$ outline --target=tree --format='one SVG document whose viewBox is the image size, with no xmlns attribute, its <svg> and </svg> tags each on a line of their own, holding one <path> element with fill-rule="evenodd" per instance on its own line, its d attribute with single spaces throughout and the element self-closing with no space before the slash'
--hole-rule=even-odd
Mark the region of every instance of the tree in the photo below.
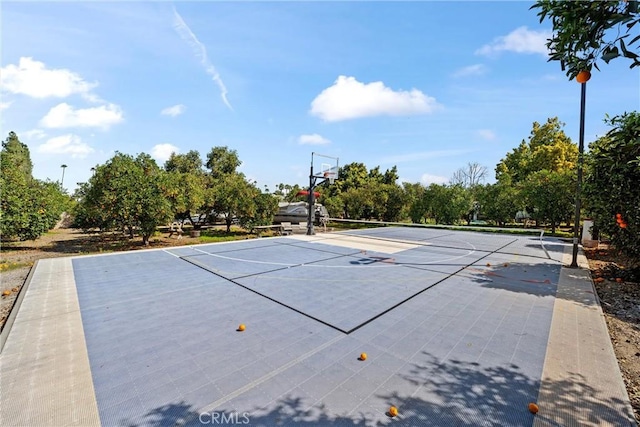
<svg viewBox="0 0 640 427">
<path fill-rule="evenodd" d="M 213 210 L 216 214 L 224 217 L 226 225 L 226 231 L 230 233 L 233 222 L 236 217 L 241 223 L 246 223 L 256 215 L 256 206 L 254 199 L 259 192 L 259 190 L 248 182 L 243 174 L 235 172 L 233 173 L 225 174 L 218 179 L 214 187 L 215 199 L 213 206 Z"/>
<path fill-rule="evenodd" d="M 494 184 L 488 184 L 477 187 L 477 199 L 481 214 L 487 219 L 494 222 L 499 226 L 503 226 L 514 219 L 517 211 L 520 209 L 520 200 L 518 191 L 513 185 L 498 182 Z"/>
<path fill-rule="evenodd" d="M 203 164 L 198 151 L 191 150 L 185 154 L 180 154 L 172 153 L 169 158 L 165 163 L 164 168 L 167 172 L 194 173 L 203 173 Z"/>
<path fill-rule="evenodd" d="M 640 124 L 640 112 L 630 112 L 604 120 L 613 128 L 604 136 L 589 144 L 589 153 L 586 159 L 585 194 L 586 208 L 593 217 L 595 227 L 611 237 L 612 244 L 640 262 L 640 184 Z"/>
<path fill-rule="evenodd" d="M 632 29 L 640 19 L 638 11 L 638 1 L 633 0 L 617 1 L 581 1 L 539 0 L 530 8 L 537 9 L 541 24 L 546 19 L 551 20 L 553 27 L 553 34 L 547 45 L 550 51 L 549 61 L 560 61 L 562 68 L 572 80 L 580 71 L 591 70 L 592 66 L 598 69 L 598 59 L 602 59 L 606 63 L 615 58 L 622 56 L 631 60 L 631 68 L 640 65 L 638 54 L 632 51 L 639 40 L 640 35 L 630 39 Z"/>
<path fill-rule="evenodd" d="M 457 170 L 453 175 L 450 181 L 451 185 L 460 185 L 466 188 L 469 188 L 481 184 L 485 180 L 488 173 L 487 167 L 475 162 L 469 162 L 465 167 Z"/>
<path fill-rule="evenodd" d="M 266 192 L 260 192 L 259 188 L 255 188 L 254 193 L 253 201 L 255 205 L 255 209 L 253 215 L 249 217 L 241 217 L 240 222 L 242 226 L 249 229 L 254 226 L 267 225 L 272 224 L 274 217 L 278 210 L 278 199 L 274 196 L 265 191 Z"/>
<path fill-rule="evenodd" d="M 200 156 L 197 151 L 192 150 L 185 154 L 178 154 L 172 153 L 170 157 L 165 163 L 164 167 L 166 172 L 165 183 L 163 190 L 170 203 L 174 218 L 180 221 L 188 219 L 193 223 L 195 229 L 200 229 L 207 219 L 207 215 L 211 210 L 206 208 L 213 206 L 213 199 L 211 185 L 212 179 L 205 174 Z"/>
<path fill-rule="evenodd" d="M 436 224 L 454 224 L 462 219 L 468 220 L 468 216 L 473 208 L 473 202 L 470 192 L 460 185 L 451 185 L 451 186 L 436 184 L 431 184 L 425 191 L 423 195 L 423 204 L 429 216 L 435 220 Z"/>
<path fill-rule="evenodd" d="M 85 228 L 96 226 L 103 230 L 118 227 L 128 231 L 130 238 L 134 237 L 134 230 L 139 230 L 142 236 L 144 245 L 148 245 L 150 238 L 158 226 L 169 221 L 171 217 L 171 207 L 163 189 L 166 185 L 166 178 L 163 172 L 149 155 L 142 153 L 135 157 L 117 152 L 112 158 L 103 165 L 98 166 L 87 188 L 82 189 L 83 194 L 79 209 L 87 222 L 77 224 Z"/>
<path fill-rule="evenodd" d="M 207 155 L 207 159 L 206 166 L 210 171 L 211 176 L 215 179 L 222 177 L 222 176 L 234 173 L 241 164 L 236 150 L 232 150 L 225 146 L 218 146 L 212 148 L 210 152 Z"/>
<path fill-rule="evenodd" d="M 0 218 L 0 236 L 4 239 L 18 238 L 22 240 L 34 240 L 54 227 L 62 212 L 70 206 L 70 200 L 57 183 L 35 180 L 32 175 L 32 163 L 27 145 L 20 142 L 18 137 L 14 132 L 10 132 L 8 137 L 2 144 L 2 149 L 0 153 L 0 168 L 2 172 L 0 176 L 0 206 L 2 214 Z"/>
<path fill-rule="evenodd" d="M 545 124 L 534 122 L 528 141 L 523 140 L 520 145 L 505 156 L 496 167 L 496 179 L 503 183 L 517 184 L 526 180 L 529 175 L 538 171 L 545 169 L 550 171 L 561 172 L 575 169 L 577 164 L 578 148 L 562 130 L 564 123 L 560 122 L 558 117 L 548 119 Z"/>
<path fill-rule="evenodd" d="M 403 188 L 407 202 L 408 214 L 409 217 L 413 223 L 421 223 L 424 221 L 427 210 L 425 203 L 424 192 L 425 194 L 425 187 L 419 183 L 408 183 L 403 183 Z"/>
<path fill-rule="evenodd" d="M 571 190 L 575 188 L 574 175 L 568 171 L 550 171 L 545 169 L 531 174 L 523 184 L 523 192 L 528 206 L 533 208 L 531 212 L 533 218 L 537 221 L 550 223 L 552 229 L 551 232 L 555 234 L 556 228 L 563 219 L 570 218 L 574 208 L 574 197 Z"/>
</svg>

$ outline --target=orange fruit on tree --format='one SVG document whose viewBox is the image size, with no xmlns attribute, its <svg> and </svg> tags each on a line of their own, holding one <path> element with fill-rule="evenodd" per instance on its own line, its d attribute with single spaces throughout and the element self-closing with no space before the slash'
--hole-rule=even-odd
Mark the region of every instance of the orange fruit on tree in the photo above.
<svg viewBox="0 0 640 427">
<path fill-rule="evenodd" d="M 584 70 L 580 72 L 579 72 L 576 77 L 576 81 L 579 83 L 585 83 L 590 79 L 591 75 L 591 74 L 588 70 Z"/>
<path fill-rule="evenodd" d="M 537 413 L 539 409 L 537 404 L 533 403 L 529 403 L 528 408 L 531 413 L 535 414 Z"/>
<path fill-rule="evenodd" d="M 623 279 L 619 277 L 617 279 L 616 277 L 616 282 L 618 283 L 622 283 L 623 281 Z"/>
</svg>

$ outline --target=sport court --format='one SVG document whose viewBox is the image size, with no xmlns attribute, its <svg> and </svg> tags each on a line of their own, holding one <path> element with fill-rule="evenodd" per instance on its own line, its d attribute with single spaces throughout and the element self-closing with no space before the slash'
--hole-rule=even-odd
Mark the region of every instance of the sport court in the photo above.
<svg viewBox="0 0 640 427">
<path fill-rule="evenodd" d="M 1 425 L 120 425 L 124 426 L 241 424 L 258 425 L 490 425 L 513 426 L 548 425 L 634 425 L 629 403 L 587 271 L 563 269 L 570 246 L 558 240 L 539 237 L 461 232 L 441 229 L 386 227 L 310 236 L 292 236 L 42 261 L 37 264 L 24 300 L 0 358 Z M 538 402 L 541 412 L 534 417 L 527 409 L 528 402 Z M 386 412 L 394 404 L 400 413 L 392 419 Z M 247 325 L 243 333 L 236 330 L 240 323 Z"/>
</svg>

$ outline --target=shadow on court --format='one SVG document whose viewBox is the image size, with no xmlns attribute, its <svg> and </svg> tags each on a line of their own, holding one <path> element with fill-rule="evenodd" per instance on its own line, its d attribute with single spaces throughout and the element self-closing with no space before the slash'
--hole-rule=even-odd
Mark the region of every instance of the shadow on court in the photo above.
<svg viewBox="0 0 640 427">
<path fill-rule="evenodd" d="M 348 415 L 333 415 L 326 406 L 309 406 L 310 402 L 292 393 L 286 397 L 273 402 L 266 409 L 254 408 L 245 413 L 224 412 L 223 406 L 216 412 L 201 413 L 186 402 L 170 404 L 153 409 L 138 423 L 121 420 L 120 425 L 134 427 L 153 427 L 183 425 L 192 426 L 203 425 L 300 426 L 335 425 L 342 426 L 381 426 L 390 424 L 392 420 L 385 412 L 392 403 L 399 408 L 399 415 L 392 423 L 403 425 L 445 426 L 510 425 L 532 425 L 535 416 L 528 411 L 528 403 L 537 400 L 540 382 L 531 380 L 514 364 L 481 369 L 478 364 L 451 360 L 441 362 L 427 352 L 423 352 L 423 360 L 418 364 L 414 364 L 408 374 L 399 375 L 399 379 L 412 387 L 420 386 L 412 395 L 396 391 L 387 395 L 382 389 L 374 393 L 376 401 L 380 403 L 379 414 L 373 413 L 378 408 L 367 408 L 367 412 L 357 411 Z M 586 384 L 582 375 L 572 374 L 565 380 L 548 383 L 546 389 L 562 391 L 553 395 L 553 415 L 544 406 L 536 416 L 548 426 L 565 425 L 561 420 L 576 419 L 576 414 L 592 425 L 614 425 L 620 420 L 619 413 L 624 410 L 624 402 L 603 396 L 601 392 Z M 216 422 L 211 417 L 218 417 Z"/>
<path fill-rule="evenodd" d="M 498 289 L 512 292 L 529 294 L 540 297 L 556 296 L 557 288 L 561 265 L 517 263 L 510 263 L 493 265 L 485 267 L 476 266 L 468 267 L 461 275 L 466 277 L 470 277 L 473 281 L 480 284 L 485 288 Z"/>
</svg>

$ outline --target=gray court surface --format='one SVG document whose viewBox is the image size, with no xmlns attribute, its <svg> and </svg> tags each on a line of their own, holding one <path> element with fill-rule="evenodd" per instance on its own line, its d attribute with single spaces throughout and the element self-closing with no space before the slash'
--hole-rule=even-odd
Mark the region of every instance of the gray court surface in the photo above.
<svg viewBox="0 0 640 427">
<path fill-rule="evenodd" d="M 36 264 L 24 299 L 0 357 L 0 425 L 88 425 L 121 426 L 220 425 L 384 425 L 485 426 L 636 425 L 587 269 L 567 269 L 571 246 L 559 240 L 540 237 L 459 232 L 446 230 L 387 227 L 311 236 L 293 236 L 104 255 L 42 260 Z M 541 411 L 534 416 L 527 408 L 529 402 L 538 402 Z M 392 418 L 386 413 L 393 404 L 400 414 Z"/>
</svg>

